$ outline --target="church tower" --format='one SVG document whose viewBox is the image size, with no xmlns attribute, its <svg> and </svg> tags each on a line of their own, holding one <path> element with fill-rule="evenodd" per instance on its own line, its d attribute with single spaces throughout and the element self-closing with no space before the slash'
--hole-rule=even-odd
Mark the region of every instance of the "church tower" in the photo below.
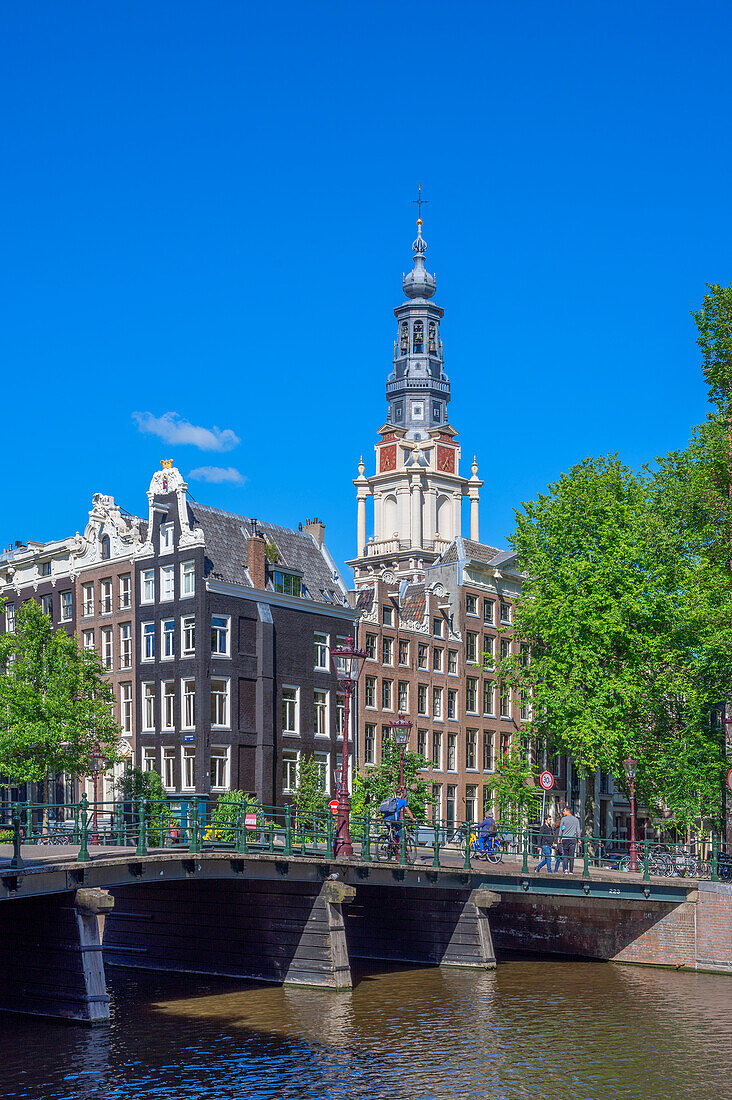
<svg viewBox="0 0 732 1100">
<path fill-rule="evenodd" d="M 444 310 L 432 301 L 436 288 L 436 277 L 425 269 L 426 243 L 422 236 L 423 220 L 418 216 L 412 270 L 402 278 L 406 300 L 396 307 L 397 337 L 394 343 L 393 368 L 386 385 L 388 408 L 386 423 L 379 429 L 380 440 L 376 445 L 376 473 L 367 478 L 362 458 L 354 484 L 357 490 L 357 557 L 351 561 L 357 586 L 372 582 L 375 576 L 416 579 L 462 531 L 462 499 L 467 496 L 471 501 L 470 539 L 479 540 L 479 491 L 481 487 L 475 458 L 469 479 L 459 474 L 460 448 L 456 441 L 456 431 L 449 423 L 447 410 L 451 386 L 445 373 L 440 328 Z M 371 495 L 374 503 L 374 532 L 366 539 L 366 501 Z M 420 186 L 419 211 L 423 203 Z"/>
</svg>

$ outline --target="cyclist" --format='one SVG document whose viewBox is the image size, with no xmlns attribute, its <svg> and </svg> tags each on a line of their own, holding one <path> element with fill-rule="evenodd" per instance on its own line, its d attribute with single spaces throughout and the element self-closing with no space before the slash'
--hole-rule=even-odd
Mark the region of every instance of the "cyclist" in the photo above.
<svg viewBox="0 0 732 1100">
<path fill-rule="evenodd" d="M 384 821 L 397 845 L 401 846 L 401 828 L 402 810 L 414 823 L 415 819 L 407 804 L 405 787 L 400 787 L 397 792 L 396 796 L 381 804 L 380 808 Z"/>
<path fill-rule="evenodd" d="M 477 834 L 477 842 L 476 846 L 478 851 L 485 852 L 487 847 L 492 847 L 497 833 L 497 828 L 495 820 L 491 812 L 488 809 L 483 820 L 478 827 Z"/>
</svg>

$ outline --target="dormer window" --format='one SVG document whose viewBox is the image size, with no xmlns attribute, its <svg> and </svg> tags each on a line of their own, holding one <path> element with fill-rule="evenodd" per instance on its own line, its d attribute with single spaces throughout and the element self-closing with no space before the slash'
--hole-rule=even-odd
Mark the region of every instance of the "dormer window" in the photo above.
<svg viewBox="0 0 732 1100">
<path fill-rule="evenodd" d="M 273 574 L 274 591 L 278 593 L 299 597 L 302 595 L 302 582 L 300 577 L 293 574 L 284 572 L 276 569 Z"/>
<path fill-rule="evenodd" d="M 108 560 L 111 556 L 111 545 L 109 536 L 105 534 L 102 537 L 100 541 L 101 551 L 101 556 L 102 560 Z"/>
<path fill-rule="evenodd" d="M 170 522 L 160 524 L 160 553 L 172 551 L 174 548 L 174 524 Z"/>
<path fill-rule="evenodd" d="M 51 575 L 52 569 L 52 564 L 49 560 L 48 562 L 41 562 L 38 567 L 39 571 L 39 575 L 43 577 Z"/>
</svg>

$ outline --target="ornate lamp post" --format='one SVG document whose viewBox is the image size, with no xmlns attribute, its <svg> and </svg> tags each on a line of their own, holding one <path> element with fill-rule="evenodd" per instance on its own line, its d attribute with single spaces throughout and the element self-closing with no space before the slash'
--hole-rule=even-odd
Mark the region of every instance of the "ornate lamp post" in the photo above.
<svg viewBox="0 0 732 1100">
<path fill-rule="evenodd" d="M 400 712 L 397 717 L 390 725 L 390 731 L 399 749 L 400 771 L 400 780 L 399 778 L 400 792 L 404 785 L 404 758 L 413 722 L 404 714 Z M 406 841 L 404 828 L 401 832 L 401 845 L 404 846 Z M 400 812 L 400 821 L 403 817 L 403 809 Z"/>
<path fill-rule="evenodd" d="M 340 774 L 337 778 L 338 792 L 338 808 L 336 826 L 335 854 L 341 856 L 353 856 L 353 850 L 350 832 L 350 820 L 351 804 L 348 786 L 348 749 L 350 702 L 367 656 L 365 652 L 355 649 L 353 636 L 349 636 L 342 646 L 331 649 L 331 656 L 336 674 L 344 692 L 344 720 L 342 758 Z"/>
<path fill-rule="evenodd" d="M 630 790 L 630 821 L 631 833 L 629 853 L 630 858 L 629 867 L 630 871 L 638 871 L 638 866 L 636 836 L 635 827 L 635 779 L 637 768 L 637 761 L 629 756 L 624 762 L 625 769 L 629 784 Z"/>
</svg>

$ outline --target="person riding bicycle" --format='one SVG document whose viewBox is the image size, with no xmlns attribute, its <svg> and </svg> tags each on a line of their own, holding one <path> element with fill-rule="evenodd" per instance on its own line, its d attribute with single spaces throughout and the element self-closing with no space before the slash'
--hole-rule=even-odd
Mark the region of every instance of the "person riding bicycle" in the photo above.
<svg viewBox="0 0 732 1100">
<path fill-rule="evenodd" d="M 498 832 L 496 823 L 491 811 L 486 811 L 485 817 L 478 827 L 477 832 L 477 849 L 482 852 L 491 847 Z"/>
<path fill-rule="evenodd" d="M 383 816 L 384 822 L 392 833 L 397 843 L 401 844 L 401 824 L 402 810 L 414 823 L 415 819 L 407 804 L 405 787 L 400 787 L 393 798 L 387 800 L 381 804 L 380 809 Z"/>
</svg>

